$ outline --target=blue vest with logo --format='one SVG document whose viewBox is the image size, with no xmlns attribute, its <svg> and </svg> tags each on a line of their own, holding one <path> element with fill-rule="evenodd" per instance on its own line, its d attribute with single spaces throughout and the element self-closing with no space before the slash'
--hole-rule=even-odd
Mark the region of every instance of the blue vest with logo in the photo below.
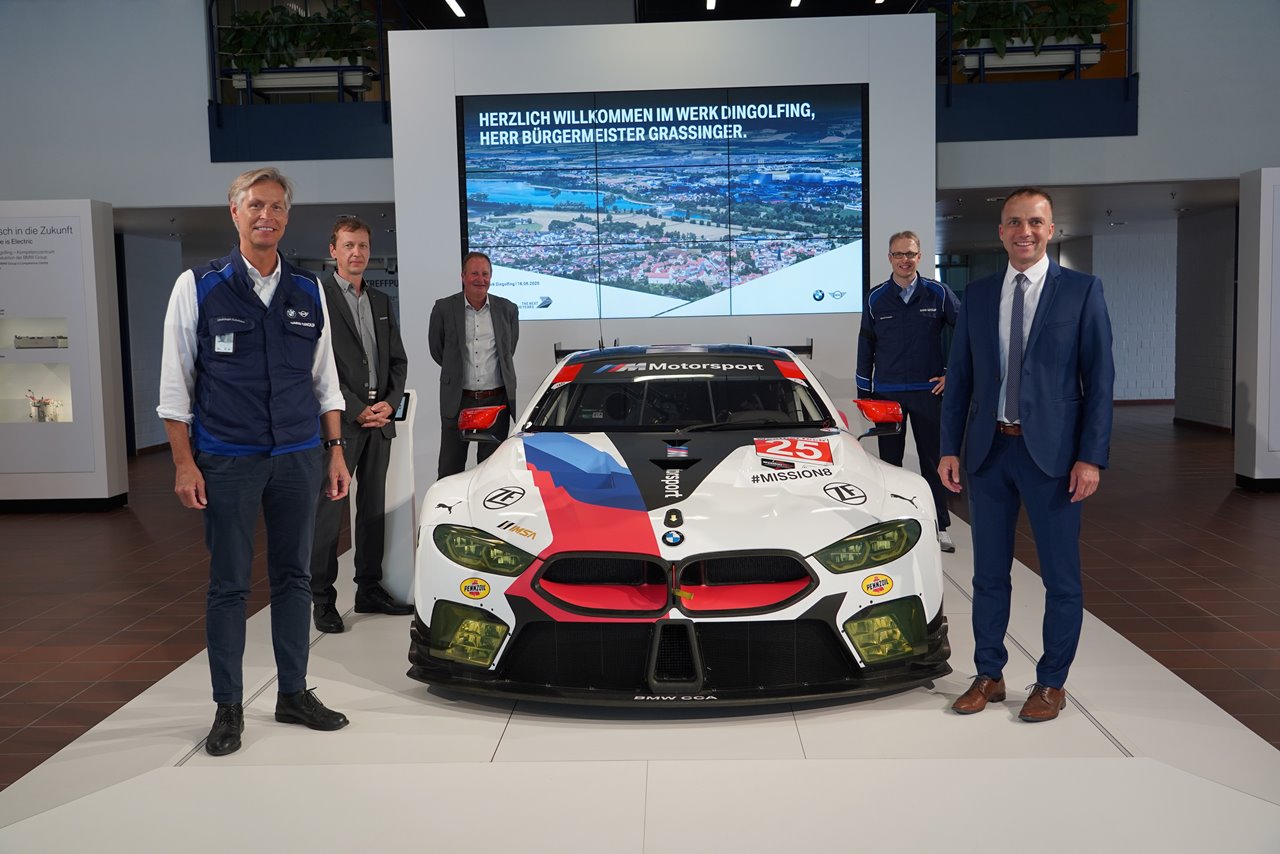
<svg viewBox="0 0 1280 854">
<path fill-rule="evenodd" d="M 243 257 L 237 248 L 230 255 L 194 269 L 197 306 L 193 439 L 197 451 L 234 456 L 268 453 L 275 455 L 316 447 L 320 443 L 319 404 L 313 388 L 312 363 L 324 321 L 319 283 L 313 276 L 280 258 L 281 276 L 269 306 L 265 306 L 255 292 Z"/>
</svg>

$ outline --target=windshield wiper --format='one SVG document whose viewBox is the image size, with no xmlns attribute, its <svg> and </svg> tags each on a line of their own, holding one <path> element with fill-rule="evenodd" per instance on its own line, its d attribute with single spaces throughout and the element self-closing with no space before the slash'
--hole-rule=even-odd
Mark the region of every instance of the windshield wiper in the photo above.
<svg viewBox="0 0 1280 854">
<path fill-rule="evenodd" d="M 754 418 L 734 421 L 712 422 L 698 423 L 682 428 L 678 428 L 676 432 L 714 431 L 719 430 L 763 427 L 774 428 L 781 430 L 793 430 L 799 428 L 820 428 L 832 426 L 832 420 L 794 422 L 777 420 L 772 418 Z"/>
<path fill-rule="evenodd" d="M 788 429 L 799 425 L 789 422 L 783 422 L 770 418 L 754 418 L 745 420 L 697 423 L 686 427 L 678 428 L 679 432 L 709 431 L 725 429 L 740 429 L 745 427 L 766 426 L 772 426 L 781 429 Z"/>
</svg>

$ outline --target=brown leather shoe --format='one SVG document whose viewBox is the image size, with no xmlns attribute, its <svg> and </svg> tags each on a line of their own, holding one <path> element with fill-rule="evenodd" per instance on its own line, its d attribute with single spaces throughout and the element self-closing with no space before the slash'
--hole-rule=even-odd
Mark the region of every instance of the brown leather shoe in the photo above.
<svg viewBox="0 0 1280 854">
<path fill-rule="evenodd" d="M 960 714 L 971 714 L 982 711 L 989 702 L 1000 702 L 1006 699 L 1005 683 L 1003 679 L 994 680 L 984 675 L 979 675 L 975 679 L 970 688 L 953 703 L 952 710 Z"/>
<path fill-rule="evenodd" d="M 1065 688 L 1053 688 L 1036 683 L 1031 688 L 1031 694 L 1023 705 L 1019 715 L 1020 719 L 1027 722 L 1041 722 L 1055 719 L 1066 704 Z"/>
</svg>

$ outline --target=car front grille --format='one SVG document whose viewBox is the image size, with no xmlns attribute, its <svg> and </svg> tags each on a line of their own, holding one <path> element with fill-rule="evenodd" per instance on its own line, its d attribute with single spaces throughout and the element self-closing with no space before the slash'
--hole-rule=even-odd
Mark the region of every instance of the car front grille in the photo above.
<svg viewBox="0 0 1280 854">
<path fill-rule="evenodd" d="M 542 580 L 562 584 L 588 585 L 603 584 L 619 585 L 666 584 L 666 576 L 663 564 L 645 558 L 624 556 L 568 555 L 555 557 L 549 560 L 540 576 Z"/>
<path fill-rule="evenodd" d="M 674 606 L 691 616 L 740 616 L 778 611 L 803 598 L 817 586 L 818 580 L 803 558 L 791 553 L 741 552 L 694 559 L 671 570 L 654 556 L 567 554 L 549 557 L 532 584 L 550 602 L 573 613 L 592 616 L 635 617 L 663 615 Z M 672 578 L 677 579 L 673 596 Z"/>
<path fill-rule="evenodd" d="M 722 556 L 694 561 L 681 568 L 680 577 L 682 583 L 703 584 L 712 586 L 738 584 L 767 584 L 809 579 L 808 567 L 793 555 L 759 554 L 748 553 Z"/>
<path fill-rule="evenodd" d="M 695 657 L 691 645 L 680 640 L 684 632 L 663 632 L 654 664 L 655 675 L 661 682 L 702 676 L 702 693 L 780 691 L 847 682 L 857 679 L 858 669 L 831 626 L 821 620 L 695 623 L 693 632 L 701 656 L 702 674 L 693 673 Z M 648 661 L 654 635 L 665 622 L 650 623 L 569 623 L 537 622 L 526 624 L 511 642 L 511 646 L 499 664 L 499 678 L 515 682 L 565 689 L 590 689 L 645 693 L 649 691 Z"/>
</svg>

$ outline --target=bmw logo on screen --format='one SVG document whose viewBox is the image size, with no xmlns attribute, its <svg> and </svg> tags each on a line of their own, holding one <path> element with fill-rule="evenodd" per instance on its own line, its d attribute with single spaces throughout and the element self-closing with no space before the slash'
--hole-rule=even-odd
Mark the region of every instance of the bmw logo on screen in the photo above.
<svg viewBox="0 0 1280 854">
<path fill-rule="evenodd" d="M 820 290 L 815 290 L 812 295 L 812 297 L 815 302 L 819 302 L 823 300 L 825 296 L 824 291 Z"/>
<path fill-rule="evenodd" d="M 683 543 L 686 537 L 681 532 L 672 530 L 663 534 L 662 539 L 663 543 L 669 546 L 677 546 Z"/>
</svg>

